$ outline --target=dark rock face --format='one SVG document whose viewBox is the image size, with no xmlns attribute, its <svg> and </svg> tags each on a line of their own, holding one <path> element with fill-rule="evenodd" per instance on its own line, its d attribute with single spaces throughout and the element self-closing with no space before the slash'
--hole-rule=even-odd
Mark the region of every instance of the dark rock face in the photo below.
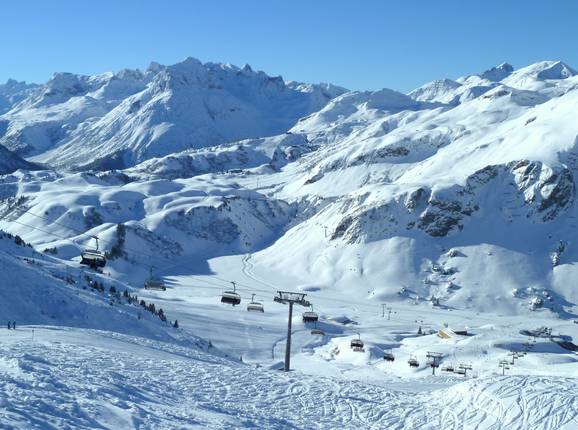
<svg viewBox="0 0 578 430">
<path fill-rule="evenodd" d="M 532 222 L 551 222 L 560 216 L 573 204 L 575 191 L 573 176 L 571 170 L 564 166 L 551 167 L 539 162 L 523 160 L 501 165 L 488 166 L 470 175 L 466 180 L 464 186 L 454 186 L 444 189 L 428 189 L 421 187 L 382 203 L 360 206 L 350 212 L 351 205 L 344 204 L 343 211 L 346 215 L 333 231 L 331 240 L 341 238 L 351 243 L 379 240 L 399 234 L 398 226 L 403 225 L 407 231 L 416 228 L 433 237 L 444 237 L 450 234 L 457 234 L 463 230 L 469 218 L 480 210 L 480 205 L 485 204 L 489 214 L 492 210 L 503 211 L 506 204 L 503 196 L 513 187 L 513 209 Z"/>
<path fill-rule="evenodd" d="M 572 171 L 564 166 L 549 167 L 540 162 L 530 162 L 525 160 L 520 162 L 510 163 L 508 166 L 516 177 L 516 181 L 520 192 L 524 193 L 525 199 L 530 208 L 527 217 L 538 216 L 541 221 L 546 222 L 553 220 L 570 207 L 574 200 L 575 188 Z"/>
<path fill-rule="evenodd" d="M 468 205 L 464 205 L 460 202 L 454 201 L 431 200 L 425 211 L 421 214 L 417 223 L 417 227 L 430 235 L 434 237 L 442 237 L 447 235 L 453 230 L 457 230 L 461 231 L 463 228 L 462 220 L 465 215 L 469 216 L 474 210 Z"/>
<path fill-rule="evenodd" d="M 425 201 L 426 191 L 424 188 L 419 188 L 411 192 L 408 196 L 405 201 L 405 206 L 408 211 L 413 212 L 416 210 L 419 204 Z"/>
<path fill-rule="evenodd" d="M 13 172 L 19 169 L 30 170 L 40 170 L 41 166 L 27 161 L 0 145 L 0 175 L 8 174 Z"/>
</svg>

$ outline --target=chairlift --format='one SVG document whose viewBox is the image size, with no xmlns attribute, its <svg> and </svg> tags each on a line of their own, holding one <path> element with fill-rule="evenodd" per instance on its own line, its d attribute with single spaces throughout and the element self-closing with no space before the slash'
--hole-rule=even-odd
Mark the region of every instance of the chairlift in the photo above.
<svg viewBox="0 0 578 430">
<path fill-rule="evenodd" d="M 233 288 L 233 290 L 228 290 L 223 293 L 221 299 L 221 303 L 230 304 L 233 306 L 238 305 L 241 303 L 241 299 L 240 295 L 236 292 L 236 286 L 235 282 L 232 282 Z"/>
<path fill-rule="evenodd" d="M 262 303 L 254 301 L 255 295 L 256 294 L 252 294 L 252 298 L 250 303 L 247 306 L 247 311 L 252 312 L 259 312 L 263 313 L 264 311 L 264 307 Z"/>
<path fill-rule="evenodd" d="M 360 352 L 364 352 L 364 342 L 361 340 L 360 335 L 358 332 L 358 339 L 352 339 L 350 343 L 350 346 L 353 351 Z"/>
<path fill-rule="evenodd" d="M 99 249 L 99 240 L 97 236 L 92 236 L 96 241 L 96 250 L 86 250 L 81 253 L 81 260 L 80 264 L 88 266 L 95 270 L 99 268 L 105 267 L 106 263 L 106 258 L 104 254 Z"/>
<path fill-rule="evenodd" d="M 315 328 L 311 330 L 311 334 L 314 335 L 325 336 L 325 332 L 322 330 L 317 328 L 317 323 L 315 323 Z"/>
<path fill-rule="evenodd" d="M 153 266 L 151 266 L 150 269 L 149 275 L 149 279 L 146 280 L 144 284 L 144 288 L 147 289 L 153 290 L 166 291 L 166 287 L 162 279 L 156 278 L 153 275 Z"/>
<path fill-rule="evenodd" d="M 304 323 L 316 323 L 319 319 L 318 314 L 314 312 L 313 311 L 313 307 L 311 304 L 311 311 L 307 311 L 302 314 L 302 319 Z"/>
<path fill-rule="evenodd" d="M 384 351 L 384 353 L 383 357 L 385 361 L 391 362 L 395 361 L 395 359 L 394 354 L 393 354 L 391 349 L 388 351 Z"/>
<path fill-rule="evenodd" d="M 466 375 L 466 369 L 459 368 L 455 368 L 454 371 L 455 374 L 462 375 Z"/>
<path fill-rule="evenodd" d="M 454 372 L 454 366 L 450 364 L 449 364 L 441 367 L 441 371 L 448 372 Z"/>
<path fill-rule="evenodd" d="M 414 355 L 410 355 L 410 358 L 408 359 L 408 363 L 411 368 L 415 368 L 419 367 L 419 362 L 415 356 Z"/>
</svg>

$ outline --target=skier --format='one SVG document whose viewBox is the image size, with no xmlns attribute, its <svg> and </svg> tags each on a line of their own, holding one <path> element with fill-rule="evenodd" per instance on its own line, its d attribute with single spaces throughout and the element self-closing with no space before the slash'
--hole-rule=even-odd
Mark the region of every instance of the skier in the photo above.
<svg viewBox="0 0 578 430">
<path fill-rule="evenodd" d="M 10 321 L 8 321 L 7 328 L 10 329 L 11 328 Z"/>
<path fill-rule="evenodd" d="M 14 320 L 13 322 L 13 328 L 15 331 L 16 328 L 16 324 Z"/>
</svg>

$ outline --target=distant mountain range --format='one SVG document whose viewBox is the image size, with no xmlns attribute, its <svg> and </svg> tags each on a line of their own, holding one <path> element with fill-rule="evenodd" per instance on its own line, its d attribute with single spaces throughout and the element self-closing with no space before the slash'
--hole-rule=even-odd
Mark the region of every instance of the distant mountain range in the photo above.
<svg viewBox="0 0 578 430">
<path fill-rule="evenodd" d="M 20 155 L 58 167 L 81 169 L 95 168 L 100 170 L 128 167 L 152 157 L 162 156 L 186 149 L 207 147 L 242 139 L 273 135 L 285 132 L 300 118 L 320 109 L 331 99 L 346 90 L 330 85 L 311 85 L 285 81 L 280 77 L 271 77 L 262 72 L 255 72 L 248 66 L 241 68 L 226 64 L 203 64 L 192 57 L 172 66 L 164 66 L 154 63 L 145 71 L 131 70 L 92 76 L 58 73 L 44 85 L 36 86 L 11 81 L 0 87 L 0 130 L 0 144 Z"/>
</svg>

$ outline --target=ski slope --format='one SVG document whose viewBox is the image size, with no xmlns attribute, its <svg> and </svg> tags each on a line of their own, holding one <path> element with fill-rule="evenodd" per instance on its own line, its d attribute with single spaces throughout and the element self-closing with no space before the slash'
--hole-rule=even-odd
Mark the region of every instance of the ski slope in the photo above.
<svg viewBox="0 0 578 430">
<path fill-rule="evenodd" d="M 475 427 L 525 429 L 529 428 L 566 429 L 576 428 L 578 417 L 574 393 L 578 387 L 574 378 L 517 377 L 481 378 L 447 387 L 448 383 L 428 379 L 412 383 L 412 389 L 420 392 L 408 392 L 403 382 L 393 379 L 382 385 L 292 373 L 286 374 L 229 362 L 200 351 L 196 352 L 169 344 L 102 332 L 42 327 L 26 327 L 12 332 L 2 331 L 3 356 L 0 360 L 2 410 L 0 418 L 5 428 L 150 428 L 163 429 L 180 428 L 331 428 L 454 429 Z"/>
<path fill-rule="evenodd" d="M 0 256 L 3 297 L 9 298 L 7 319 L 17 319 L 17 330 L 0 329 L 3 354 L 0 360 L 2 411 L 0 421 L 7 428 L 229 428 L 444 428 L 577 428 L 576 389 L 578 356 L 565 350 L 547 338 L 533 339 L 519 332 L 550 324 L 555 334 L 578 335 L 578 326 L 549 312 L 534 313 L 526 318 L 410 303 L 391 303 L 392 312 L 361 297 L 337 295 L 307 285 L 297 288 L 307 293 L 321 319 L 315 327 L 326 332 L 323 336 L 310 334 L 312 326 L 300 322 L 301 309 L 295 309 L 291 373 L 278 372 L 284 353 L 287 307 L 271 301 L 277 289 L 290 286 L 262 275 L 249 255 L 210 259 L 211 272 L 219 275 L 200 276 L 176 275 L 166 278 L 168 291 L 154 292 L 135 288 L 18 244 L 5 236 Z M 126 288 L 164 309 L 169 318 L 179 318 L 179 330 L 125 303 L 109 304 L 109 295 L 84 288 L 76 282 L 82 272 L 121 288 Z M 433 377 L 424 360 L 428 350 L 443 354 L 442 365 L 466 363 L 473 367 L 467 377 L 439 371 Z M 238 308 L 219 303 L 220 295 L 232 274 L 237 279 L 243 302 Z M 441 339 L 434 333 L 446 324 L 454 328 L 467 326 L 470 336 Z M 501 377 L 497 361 L 509 358 L 508 352 L 525 350 L 529 351 Z M 251 292 L 265 305 L 265 313 L 250 313 L 244 310 Z M 365 352 L 352 352 L 348 343 L 359 334 L 365 343 Z M 406 362 L 413 355 L 421 362 L 417 369 L 410 369 Z M 384 362 L 383 351 L 393 351 L 395 362 Z M 30 305 L 25 311 L 10 303 Z M 75 281 L 70 284 L 62 281 L 68 276 Z M 417 336 L 418 326 L 425 334 Z"/>
</svg>

